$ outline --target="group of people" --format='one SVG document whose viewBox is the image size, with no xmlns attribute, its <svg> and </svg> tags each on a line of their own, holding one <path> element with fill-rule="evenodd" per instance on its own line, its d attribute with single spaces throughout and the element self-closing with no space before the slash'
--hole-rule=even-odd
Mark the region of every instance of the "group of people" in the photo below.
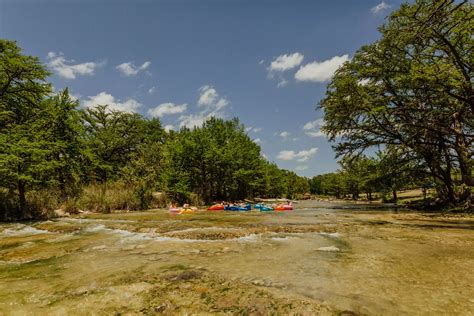
<svg viewBox="0 0 474 316">
<path fill-rule="evenodd" d="M 252 209 L 250 203 L 240 202 L 242 203 L 232 203 L 225 201 L 215 204 L 207 209 L 212 211 L 227 210 L 238 210 L 247 211 Z M 281 210 L 293 210 L 292 202 L 289 202 L 285 204 L 280 203 L 266 204 L 254 204 L 255 209 L 258 209 L 262 211 Z M 176 203 L 172 202 L 174 203 L 170 203 L 169 208 L 170 212 L 177 212 L 182 213 L 193 212 L 198 209 L 195 207 L 191 207 L 189 204 L 185 203 L 182 208 L 178 207 Z"/>
</svg>

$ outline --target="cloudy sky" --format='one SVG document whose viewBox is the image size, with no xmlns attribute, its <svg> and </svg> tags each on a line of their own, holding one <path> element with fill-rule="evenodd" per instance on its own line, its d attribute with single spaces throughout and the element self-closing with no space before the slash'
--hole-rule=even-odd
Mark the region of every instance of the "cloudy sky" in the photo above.
<svg viewBox="0 0 474 316">
<path fill-rule="evenodd" d="M 387 1 L 373 0 L 318 1 L 314 0 L 170 0 L 164 1 L 60 0 L 0 0 L 0 37 L 17 41 L 27 54 L 39 56 L 53 74 L 50 79 L 56 89 L 69 87 L 73 95 L 79 98 L 83 107 L 106 103 L 116 109 L 139 113 L 148 117 L 159 117 L 167 129 L 198 125 L 211 115 L 227 118 L 238 117 L 246 125 L 249 136 L 259 143 L 265 156 L 282 167 L 307 176 L 333 171 L 338 167 L 331 145 L 320 131 L 322 113 L 315 108 L 324 95 L 326 86 L 337 67 L 351 58 L 360 46 L 375 41 L 379 36 L 377 28 L 391 11 L 399 6 L 400 0 Z"/>
</svg>

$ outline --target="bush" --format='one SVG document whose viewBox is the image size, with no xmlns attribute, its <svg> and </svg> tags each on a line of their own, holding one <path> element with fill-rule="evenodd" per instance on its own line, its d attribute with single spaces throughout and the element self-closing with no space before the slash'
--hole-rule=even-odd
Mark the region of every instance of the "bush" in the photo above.
<svg viewBox="0 0 474 316">
<path fill-rule="evenodd" d="M 6 190 L 0 190 L 0 220 L 16 220 L 21 219 L 44 218 L 53 217 L 53 210 L 59 208 L 60 202 L 60 196 L 58 191 L 50 189 L 44 189 L 42 190 L 34 190 L 26 192 L 26 208 L 23 215 L 20 211 L 18 196 L 15 194 Z"/>
<path fill-rule="evenodd" d="M 113 183 L 97 184 L 93 184 L 85 187 L 80 197 L 76 201 L 76 207 L 83 210 L 98 212 L 108 213 L 114 210 L 137 210 L 141 209 L 141 201 L 134 192 L 134 189 L 121 182 L 111 182 Z"/>
<path fill-rule="evenodd" d="M 165 208 L 168 206 L 169 202 L 169 200 L 167 196 L 164 192 L 154 192 L 152 195 L 152 202 L 150 206 L 150 207 L 157 208 Z"/>
<path fill-rule="evenodd" d="M 60 195 L 57 190 L 47 189 L 40 190 L 30 191 L 26 193 L 27 209 L 28 214 L 34 218 L 48 218 L 54 216 L 54 210 L 60 208 Z"/>
<path fill-rule="evenodd" d="M 200 206 L 204 205 L 203 200 L 198 194 L 191 193 L 189 197 L 189 204 L 193 206 Z"/>
</svg>

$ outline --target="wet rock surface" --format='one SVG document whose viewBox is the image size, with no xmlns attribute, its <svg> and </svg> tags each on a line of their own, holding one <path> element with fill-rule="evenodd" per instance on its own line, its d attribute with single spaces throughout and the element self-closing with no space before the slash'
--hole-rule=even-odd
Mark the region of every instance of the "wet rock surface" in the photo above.
<svg viewBox="0 0 474 316">
<path fill-rule="evenodd" d="M 267 213 L 199 212 L 179 217 L 160 210 L 105 214 L 81 214 L 50 221 L 0 225 L 0 314 L 160 314 L 298 314 L 302 315 L 329 314 L 357 315 L 362 314 L 459 314 L 474 309 L 472 297 L 474 280 L 470 272 L 474 255 L 474 218 L 469 215 L 430 214 L 358 208 L 351 210 L 347 204 L 342 210 L 332 205 L 330 209 L 311 201 L 300 203 L 293 213 Z"/>
</svg>

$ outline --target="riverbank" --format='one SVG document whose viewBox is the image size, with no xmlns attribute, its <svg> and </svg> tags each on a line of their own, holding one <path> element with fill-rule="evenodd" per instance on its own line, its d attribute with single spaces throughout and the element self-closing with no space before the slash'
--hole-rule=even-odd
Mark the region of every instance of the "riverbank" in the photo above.
<svg viewBox="0 0 474 316">
<path fill-rule="evenodd" d="M 437 214 L 385 209 L 369 209 L 330 202 L 301 201 L 294 212 L 280 213 L 201 212 L 183 215 L 171 215 L 162 210 L 105 214 L 85 214 L 41 222 L 0 224 L 0 312 L 6 314 L 91 314 L 125 313 L 134 315 L 160 313 L 316 314 L 328 315 L 345 314 L 459 314 L 474 309 L 472 297 L 474 279 L 469 273 L 474 255 L 474 217 L 469 215 Z"/>
</svg>

